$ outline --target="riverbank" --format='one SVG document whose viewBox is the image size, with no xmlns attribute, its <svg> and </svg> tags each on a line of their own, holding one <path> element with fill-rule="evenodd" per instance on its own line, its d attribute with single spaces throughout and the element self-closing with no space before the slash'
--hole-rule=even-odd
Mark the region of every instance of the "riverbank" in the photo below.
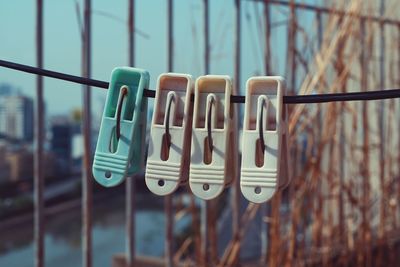
<svg viewBox="0 0 400 267">
<path fill-rule="evenodd" d="M 44 194 L 45 206 L 45 213 L 56 213 L 63 210 L 81 206 L 81 176 L 74 176 L 57 183 L 52 183 L 46 186 Z M 0 195 L 0 229 L 16 223 L 23 223 L 32 221 L 33 217 L 33 191 L 28 191 L 11 197 Z M 93 185 L 93 196 L 95 201 L 104 197 L 112 197 L 118 195 L 125 195 L 125 188 L 123 184 L 119 186 L 111 188 L 105 188 L 95 183 Z M 145 196 L 149 195 L 149 199 L 153 199 L 152 202 L 156 202 L 158 198 L 152 198 L 144 183 L 141 179 L 137 179 L 136 184 L 138 196 Z"/>
<path fill-rule="evenodd" d="M 73 199 L 66 199 L 60 202 L 56 202 L 46 206 L 45 209 L 45 216 L 51 216 L 74 209 L 81 209 L 82 205 L 81 197 L 77 197 Z M 5 230 L 12 227 L 29 224 L 33 225 L 33 208 L 32 210 L 27 211 L 22 214 L 18 214 L 9 218 L 0 220 L 0 231 Z M 136 195 L 136 201 L 140 202 L 140 209 L 157 210 L 162 210 L 163 206 L 163 200 L 158 197 L 152 197 L 151 194 L 143 193 Z M 114 190 L 97 192 L 94 196 L 93 202 L 98 203 L 114 197 L 118 197 L 124 194 L 123 188 L 119 190 Z M 147 201 L 142 201 L 145 199 Z"/>
<path fill-rule="evenodd" d="M 82 258 L 81 211 L 80 200 L 74 202 L 65 203 L 64 207 L 59 206 L 47 209 L 45 224 L 45 256 L 46 266 L 56 266 L 61 267 L 80 266 Z M 112 266 L 112 256 L 119 252 L 124 251 L 126 242 L 125 215 L 125 197 L 124 194 L 95 196 L 93 208 L 93 266 Z M 136 227 L 135 243 L 137 255 L 144 255 L 154 257 L 160 257 L 164 254 L 165 228 L 165 218 L 162 208 L 163 198 L 148 194 L 140 194 L 135 197 L 137 210 L 135 215 Z M 33 225 L 29 222 L 24 224 L 16 224 L 0 229 L 1 240 L 0 245 L 0 266 L 14 266 L 25 267 L 32 266 L 34 258 L 33 235 Z M 175 233 L 178 234 L 191 223 L 188 216 L 176 224 Z"/>
</svg>

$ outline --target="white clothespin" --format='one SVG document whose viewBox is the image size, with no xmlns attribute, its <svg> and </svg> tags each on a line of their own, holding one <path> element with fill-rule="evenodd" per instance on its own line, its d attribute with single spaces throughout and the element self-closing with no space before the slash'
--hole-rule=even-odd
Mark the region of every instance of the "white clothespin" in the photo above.
<svg viewBox="0 0 400 267">
<path fill-rule="evenodd" d="M 245 106 L 243 127 L 242 150 L 242 159 L 240 184 L 242 193 L 250 202 L 261 203 L 269 200 L 277 190 L 286 187 L 290 180 L 288 144 L 288 138 L 287 111 L 286 107 L 283 103 L 284 87 L 284 81 L 282 77 L 271 76 L 267 77 L 252 77 L 247 81 Z"/>
<path fill-rule="evenodd" d="M 192 192 L 197 196 L 206 200 L 212 199 L 218 196 L 223 190 L 226 185 L 232 182 L 237 172 L 236 169 L 238 165 L 237 130 L 237 118 L 234 105 L 231 105 L 230 99 L 233 91 L 230 77 L 222 75 L 208 75 L 199 77 L 196 81 L 193 122 L 190 173 L 189 181 Z"/>
<path fill-rule="evenodd" d="M 172 73 L 166 73 L 159 76 L 157 85 L 153 116 L 152 120 L 145 179 L 146 184 L 150 191 L 158 195 L 166 195 L 175 191 L 178 187 L 180 183 L 187 181 L 189 172 L 190 154 L 192 118 L 193 106 L 191 102 L 191 96 L 193 89 L 192 75 Z"/>
</svg>

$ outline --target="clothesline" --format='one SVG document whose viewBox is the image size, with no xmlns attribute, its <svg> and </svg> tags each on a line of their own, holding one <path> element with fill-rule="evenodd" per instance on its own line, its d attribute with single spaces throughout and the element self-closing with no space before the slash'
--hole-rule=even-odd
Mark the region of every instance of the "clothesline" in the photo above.
<svg viewBox="0 0 400 267">
<path fill-rule="evenodd" d="M 379 90 L 359 92 L 336 93 L 330 94 L 299 95 L 293 96 L 283 96 L 283 102 L 286 104 L 305 104 L 320 103 L 344 101 L 359 101 L 376 100 L 400 98 L 400 89 L 379 89 Z M 62 80 L 91 86 L 106 89 L 109 87 L 109 82 L 77 76 L 55 71 L 44 69 L 3 60 L 0 60 L 0 66 L 2 67 L 24 72 L 43 76 Z M 245 103 L 245 97 L 240 95 L 235 95 L 231 96 L 231 103 Z M 150 89 L 145 89 L 143 93 L 143 97 L 154 98 L 155 96 L 155 91 Z"/>
</svg>

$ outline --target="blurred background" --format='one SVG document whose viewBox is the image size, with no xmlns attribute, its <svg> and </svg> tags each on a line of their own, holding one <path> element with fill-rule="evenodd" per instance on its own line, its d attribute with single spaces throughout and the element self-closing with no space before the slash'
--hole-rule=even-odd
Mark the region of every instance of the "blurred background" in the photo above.
<svg viewBox="0 0 400 267">
<path fill-rule="evenodd" d="M 377 101 L 337 102 L 324 104 L 288 105 L 292 183 L 267 203 L 258 205 L 245 201 L 235 183 L 218 198 L 205 204 L 184 186 L 170 197 L 152 195 L 145 186 L 143 174 L 128 178 L 126 183 L 114 188 L 103 188 L 92 180 L 91 164 L 107 90 L 0 68 L 0 266 L 310 266 L 400 266 L 400 185 L 399 181 L 400 145 L 400 104 L 398 99 Z M 0 5 L 0 59 L 105 81 L 109 80 L 112 69 L 118 66 L 134 66 L 148 70 L 151 76 L 150 88 L 154 90 L 158 74 L 171 71 L 191 74 L 195 77 L 206 74 L 225 74 L 232 76 L 238 93 L 244 96 L 246 79 L 259 75 L 279 75 L 285 77 L 288 95 L 369 91 L 400 88 L 400 8 L 397 0 L 306 1 L 252 0 L 115 0 L 9 1 L 1 0 Z M 153 100 L 149 99 L 148 123 L 152 117 Z"/>
</svg>

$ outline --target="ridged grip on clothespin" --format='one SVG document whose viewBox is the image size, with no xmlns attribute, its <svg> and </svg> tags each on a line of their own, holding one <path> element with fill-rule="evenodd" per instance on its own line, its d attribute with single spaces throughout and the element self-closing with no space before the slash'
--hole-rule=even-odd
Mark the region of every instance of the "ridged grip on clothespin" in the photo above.
<svg viewBox="0 0 400 267">
<path fill-rule="evenodd" d="M 102 185 L 108 187 L 115 186 L 121 183 L 127 176 L 140 171 L 143 166 L 145 142 L 145 134 L 147 115 L 147 98 L 143 98 L 143 92 L 144 88 L 148 88 L 150 76 L 147 71 L 141 69 L 125 67 L 120 67 L 113 70 L 102 119 L 93 164 L 93 174 L 96 181 Z"/>
</svg>

